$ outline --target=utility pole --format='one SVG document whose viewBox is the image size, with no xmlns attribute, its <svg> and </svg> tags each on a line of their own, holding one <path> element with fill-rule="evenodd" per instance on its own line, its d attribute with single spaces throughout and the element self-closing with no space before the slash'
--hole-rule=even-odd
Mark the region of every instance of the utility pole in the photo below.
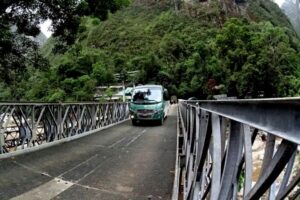
<svg viewBox="0 0 300 200">
<path fill-rule="evenodd" d="M 172 0 L 174 1 L 175 11 L 177 14 L 180 8 L 181 0 Z"/>
<path fill-rule="evenodd" d="M 123 86 L 122 88 L 123 92 L 123 102 L 125 102 L 126 101 L 125 96 L 125 81 L 123 79 L 122 85 L 123 83 L 122 87 Z"/>
<path fill-rule="evenodd" d="M 124 103 L 126 100 L 125 91 L 126 89 L 125 84 L 128 79 L 128 78 L 132 78 L 136 76 L 139 72 L 138 70 L 136 71 L 129 71 L 127 72 L 126 70 L 122 70 L 120 73 L 114 74 L 115 78 L 119 81 L 122 81 L 122 94 L 123 92 L 122 97 Z"/>
</svg>

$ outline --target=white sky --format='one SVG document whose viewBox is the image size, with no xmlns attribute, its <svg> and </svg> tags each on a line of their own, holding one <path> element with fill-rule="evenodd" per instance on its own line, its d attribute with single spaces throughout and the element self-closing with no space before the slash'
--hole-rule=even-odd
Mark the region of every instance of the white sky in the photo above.
<svg viewBox="0 0 300 200">
<path fill-rule="evenodd" d="M 282 5 L 285 1 L 286 0 L 274 0 L 281 8 Z"/>
<path fill-rule="evenodd" d="M 52 21 L 50 20 L 46 20 L 44 23 L 40 24 L 40 28 L 42 33 L 48 38 L 52 35 L 53 31 L 52 33 L 51 28 Z"/>
</svg>

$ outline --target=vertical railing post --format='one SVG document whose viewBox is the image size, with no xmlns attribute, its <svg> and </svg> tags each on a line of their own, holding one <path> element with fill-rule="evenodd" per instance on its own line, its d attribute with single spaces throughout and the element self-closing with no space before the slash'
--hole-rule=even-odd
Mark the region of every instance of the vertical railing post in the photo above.
<svg viewBox="0 0 300 200">
<path fill-rule="evenodd" d="M 4 134 L 5 130 L 3 126 L 4 120 L 7 110 L 7 107 L 5 112 L 4 109 L 5 111 L 5 106 L 1 107 L 0 108 L 1 108 L 0 117 L 0 154 L 3 154 L 4 152 L 3 148 L 5 144 L 5 139 Z"/>
<path fill-rule="evenodd" d="M 213 157 L 212 155 L 213 162 L 212 171 L 211 190 L 210 199 L 212 200 L 216 200 L 219 194 L 221 187 L 221 179 L 222 159 L 222 146 L 221 131 L 220 118 L 217 114 L 213 114 L 211 115 L 212 121 L 212 133 L 213 141 L 212 139 L 213 151 Z"/>
<path fill-rule="evenodd" d="M 56 129 L 56 133 L 54 133 L 55 135 L 55 140 L 58 140 L 62 138 L 63 132 L 63 128 L 62 113 L 63 105 L 61 104 L 60 103 L 57 107 L 57 119 L 53 119 L 56 121 L 57 125 Z M 54 109 L 53 110 L 54 112 Z"/>
<path fill-rule="evenodd" d="M 237 176 L 238 168 L 240 160 L 241 152 L 243 147 L 242 136 L 242 127 L 240 123 L 235 121 L 231 121 L 231 128 L 229 138 L 229 143 L 228 143 L 226 159 L 221 184 L 222 186 L 219 195 L 218 200 L 225 199 L 231 199 L 233 195 L 233 187 L 237 180 Z"/>
<path fill-rule="evenodd" d="M 91 108 L 91 116 L 92 120 L 91 118 L 92 122 L 92 129 L 95 129 L 96 128 L 96 124 L 97 110 L 97 105 L 92 105 Z"/>
<path fill-rule="evenodd" d="M 252 185 L 253 165 L 252 164 L 252 146 L 251 135 L 250 126 L 246 125 L 243 125 L 244 137 L 244 145 L 245 163 L 245 177 L 244 192 L 244 196 L 249 192 L 250 192 Z"/>
<path fill-rule="evenodd" d="M 31 121 L 31 133 L 30 146 L 32 146 L 33 145 L 34 147 L 37 139 L 37 135 L 35 123 L 35 110 L 36 106 L 34 105 L 32 106 Z M 26 118 L 25 120 L 27 120 Z"/>
<path fill-rule="evenodd" d="M 2 128 L 2 124 L 0 124 L 0 154 L 3 154 L 4 153 L 4 149 L 3 148 L 5 144 L 5 139 L 4 134 L 5 130 Z"/>
</svg>

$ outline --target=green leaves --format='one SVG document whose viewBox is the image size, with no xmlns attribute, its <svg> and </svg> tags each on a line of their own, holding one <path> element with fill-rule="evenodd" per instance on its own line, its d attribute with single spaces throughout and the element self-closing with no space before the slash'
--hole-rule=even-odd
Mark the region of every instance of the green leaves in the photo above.
<svg viewBox="0 0 300 200">
<path fill-rule="evenodd" d="M 9 87 L 3 83 L 0 83 L 0 101 L 4 101 L 8 99 L 11 99 L 11 95 L 12 96 L 10 87 Z"/>
<path fill-rule="evenodd" d="M 219 58 L 229 72 L 228 85 L 231 85 L 231 94 L 241 97 L 248 95 L 255 97 L 261 92 L 265 93 L 265 97 L 272 97 L 281 96 L 287 93 L 281 93 L 280 86 L 280 82 L 285 76 L 295 74 L 296 70 L 299 70 L 300 61 L 295 49 L 293 48 L 293 44 L 289 38 L 285 28 L 277 27 L 268 22 L 252 23 L 244 23 L 240 20 L 232 19 L 226 22 L 224 27 L 217 36 L 216 44 Z"/>
<path fill-rule="evenodd" d="M 66 97 L 66 94 L 64 90 L 57 88 L 59 89 L 54 89 L 49 91 L 50 94 L 48 98 L 47 97 L 47 101 L 52 102 L 60 102 L 65 101 Z"/>
<path fill-rule="evenodd" d="M 93 15 L 102 19 L 106 19 L 109 12 L 115 12 L 121 8 L 129 5 L 132 1 L 128 0 L 115 0 L 111 1 L 103 0 L 85 0 L 81 1 L 75 0 L 54 0 L 50 1 L 38 0 L 9 0 L 0 2 L 0 58 L 0 81 L 3 81 L 7 84 L 12 84 L 12 82 L 17 81 L 14 74 L 23 73 L 28 66 L 33 66 L 37 68 L 44 68 L 45 62 L 41 63 L 42 59 L 37 56 L 37 45 L 25 36 L 37 36 L 40 32 L 40 23 L 48 19 L 52 20 L 52 29 L 57 41 L 51 49 L 56 53 L 61 54 L 65 53 L 76 40 L 79 35 L 87 29 L 83 26 L 79 26 L 81 21 L 81 16 Z M 92 67 L 95 61 L 83 54 L 82 57 L 77 59 L 78 63 L 73 66 L 69 65 L 75 63 L 65 63 L 59 67 L 62 72 L 67 72 L 66 76 L 71 77 L 80 76 L 86 73 L 91 73 Z M 92 25 L 97 25 L 100 23 L 99 19 L 93 19 Z M 14 34 L 10 29 L 15 29 Z M 81 34 L 81 39 L 85 38 Z M 25 62 L 25 60 L 30 62 Z"/>
<path fill-rule="evenodd" d="M 129 4 L 129 0 L 99 1 L 86 0 L 74 7 L 71 0 L 58 3 L 71 3 L 64 8 L 69 8 L 63 18 L 75 12 L 70 21 L 64 21 L 65 27 L 56 22 L 57 36 L 61 37 L 66 33 L 71 45 L 67 45 L 67 40 L 53 39 L 44 49 L 46 57 L 50 59 L 51 67 L 47 72 L 33 73 L 29 80 L 21 90 L 17 92 L 19 96 L 25 95 L 26 99 L 39 99 L 47 101 L 61 101 L 92 100 L 95 86 L 100 85 L 110 85 L 115 83 L 114 73 L 124 74 L 128 71 L 140 70 L 134 77 L 127 77 L 127 82 L 142 83 L 155 83 L 162 84 L 168 88 L 171 94 L 177 95 L 181 98 L 187 98 L 193 96 L 200 98 L 209 98 L 215 94 L 225 93 L 242 98 L 248 96 L 256 97 L 263 92 L 267 97 L 299 95 L 300 78 L 299 58 L 300 46 L 299 39 L 287 28 L 274 25 L 277 20 L 271 22 L 252 22 L 248 19 L 221 19 L 218 5 L 209 6 L 199 10 L 201 17 L 197 18 L 192 18 L 180 13 L 177 15 L 170 10 L 130 7 L 119 12 L 117 10 Z M 0 30 L 0 44 L 2 40 L 9 48 L 12 36 L 8 33 Z M 13 91 L 5 85 L 0 88 L 6 96 L 14 95 Z M 56 55 L 49 52 L 55 45 Z M 99 18 L 108 19 L 100 22 Z M 263 6 L 264 13 L 268 8 Z M 109 97 L 112 91 L 107 91 Z M 18 74 L 13 70 L 12 75 Z M 76 25 L 73 31 L 72 25 Z M 70 33 L 68 29 L 72 29 Z"/>
<path fill-rule="evenodd" d="M 92 77 L 97 81 L 97 85 L 109 85 L 109 84 L 114 82 L 114 75 L 111 69 L 107 67 L 102 63 L 100 62 L 98 62 L 94 64 L 93 67 Z"/>
<path fill-rule="evenodd" d="M 87 3 L 89 8 L 89 14 L 97 17 L 101 19 L 102 20 L 106 20 L 108 16 L 108 13 L 111 12 L 113 13 L 120 9 L 120 8 L 128 6 L 131 2 L 131 0 L 109 0 L 111 1 L 103 0 L 86 0 Z"/>
</svg>

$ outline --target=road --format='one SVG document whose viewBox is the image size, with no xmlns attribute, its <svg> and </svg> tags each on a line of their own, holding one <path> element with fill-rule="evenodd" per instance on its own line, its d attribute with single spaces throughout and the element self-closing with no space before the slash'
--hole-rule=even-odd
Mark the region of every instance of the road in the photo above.
<svg viewBox="0 0 300 200">
<path fill-rule="evenodd" d="M 124 123 L 78 140 L 67 143 L 36 152 L 4 160 L 0 160 L 0 199 L 3 200 L 9 199 L 18 200 L 52 199 L 56 200 L 61 199 L 80 199 L 123 200 L 127 199 L 136 200 L 160 199 L 167 200 L 171 198 L 176 154 L 176 107 L 173 106 L 163 126 L 151 124 L 144 124 L 135 127 L 129 122 Z"/>
</svg>

